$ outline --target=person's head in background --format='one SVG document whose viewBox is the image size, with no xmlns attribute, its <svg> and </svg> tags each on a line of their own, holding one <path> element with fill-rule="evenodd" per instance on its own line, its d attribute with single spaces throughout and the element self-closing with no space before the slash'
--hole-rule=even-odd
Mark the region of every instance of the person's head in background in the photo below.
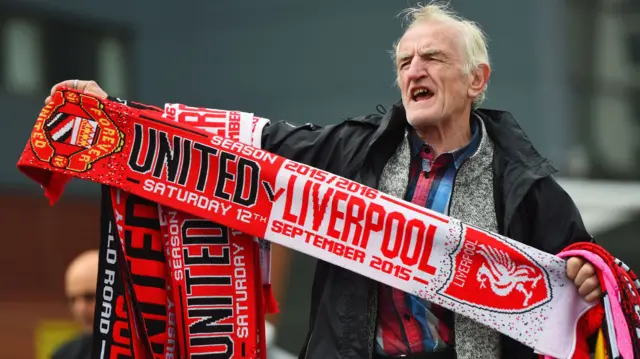
<svg viewBox="0 0 640 359">
<path fill-rule="evenodd" d="M 81 253 L 68 266 L 65 276 L 65 292 L 72 313 L 75 320 L 82 325 L 86 332 L 91 332 L 93 328 L 94 313 L 98 272 L 99 253 L 96 249 Z"/>
</svg>

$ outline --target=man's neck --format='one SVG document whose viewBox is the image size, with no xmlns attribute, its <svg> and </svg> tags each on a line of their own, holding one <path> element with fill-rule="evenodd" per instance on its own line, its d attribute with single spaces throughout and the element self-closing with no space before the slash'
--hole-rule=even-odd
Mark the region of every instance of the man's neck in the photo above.
<svg viewBox="0 0 640 359">
<path fill-rule="evenodd" d="M 432 148 L 436 155 L 447 152 L 453 151 L 462 147 L 469 143 L 471 138 L 470 117 L 470 112 L 466 113 L 442 122 L 434 126 L 415 128 L 417 134 L 423 142 L 427 144 Z"/>
</svg>

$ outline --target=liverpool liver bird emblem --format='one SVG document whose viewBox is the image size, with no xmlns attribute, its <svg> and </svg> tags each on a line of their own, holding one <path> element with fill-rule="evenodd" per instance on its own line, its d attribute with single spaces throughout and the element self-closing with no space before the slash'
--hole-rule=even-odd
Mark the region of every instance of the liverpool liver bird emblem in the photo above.
<svg viewBox="0 0 640 359">
<path fill-rule="evenodd" d="M 480 282 L 480 288 L 486 288 L 485 282 L 488 280 L 491 288 L 494 293 L 499 296 L 508 296 L 514 289 L 524 294 L 523 306 L 527 306 L 529 301 L 533 295 L 532 291 L 525 289 L 524 283 L 531 282 L 530 289 L 535 288 L 542 275 L 537 275 L 533 267 L 528 265 L 516 265 L 510 257 L 501 250 L 486 246 L 482 244 L 478 246 L 478 253 L 484 257 L 486 262 L 482 264 L 477 273 L 476 279 Z"/>
</svg>

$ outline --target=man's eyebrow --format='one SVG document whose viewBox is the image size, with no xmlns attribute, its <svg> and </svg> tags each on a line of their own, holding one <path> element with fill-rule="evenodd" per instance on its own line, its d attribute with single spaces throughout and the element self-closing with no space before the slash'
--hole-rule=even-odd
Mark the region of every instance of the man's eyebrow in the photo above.
<svg viewBox="0 0 640 359">
<path fill-rule="evenodd" d="M 435 49 L 421 49 L 420 51 L 420 55 L 422 56 L 433 57 L 437 56 L 446 57 L 446 55 L 443 51 Z"/>
<path fill-rule="evenodd" d="M 403 62 L 409 59 L 413 56 L 411 53 L 405 52 L 401 52 L 403 53 L 399 53 L 396 58 L 396 62 L 399 63 Z"/>
<path fill-rule="evenodd" d="M 419 55 L 423 57 L 440 57 L 446 59 L 449 57 L 442 50 L 426 48 L 419 50 Z M 400 64 L 407 60 L 411 59 L 413 56 L 413 54 L 408 52 L 399 52 L 396 58 L 396 64 Z"/>
</svg>

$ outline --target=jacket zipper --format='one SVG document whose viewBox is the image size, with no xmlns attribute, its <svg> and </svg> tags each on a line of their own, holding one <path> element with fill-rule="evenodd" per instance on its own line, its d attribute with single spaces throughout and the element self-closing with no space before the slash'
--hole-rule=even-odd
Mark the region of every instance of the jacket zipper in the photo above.
<svg viewBox="0 0 640 359">
<path fill-rule="evenodd" d="M 306 344 L 305 353 L 304 359 L 307 359 L 309 352 L 309 346 L 313 336 L 314 331 L 313 328 L 309 337 L 309 339 Z"/>
<path fill-rule="evenodd" d="M 450 210 L 453 200 L 453 195 L 455 190 L 455 186 L 458 174 L 464 165 L 471 157 L 468 157 L 462 161 L 459 167 L 456 171 L 453 178 L 450 196 L 449 202 L 446 211 L 445 215 L 449 216 L 450 212 Z"/>
</svg>

